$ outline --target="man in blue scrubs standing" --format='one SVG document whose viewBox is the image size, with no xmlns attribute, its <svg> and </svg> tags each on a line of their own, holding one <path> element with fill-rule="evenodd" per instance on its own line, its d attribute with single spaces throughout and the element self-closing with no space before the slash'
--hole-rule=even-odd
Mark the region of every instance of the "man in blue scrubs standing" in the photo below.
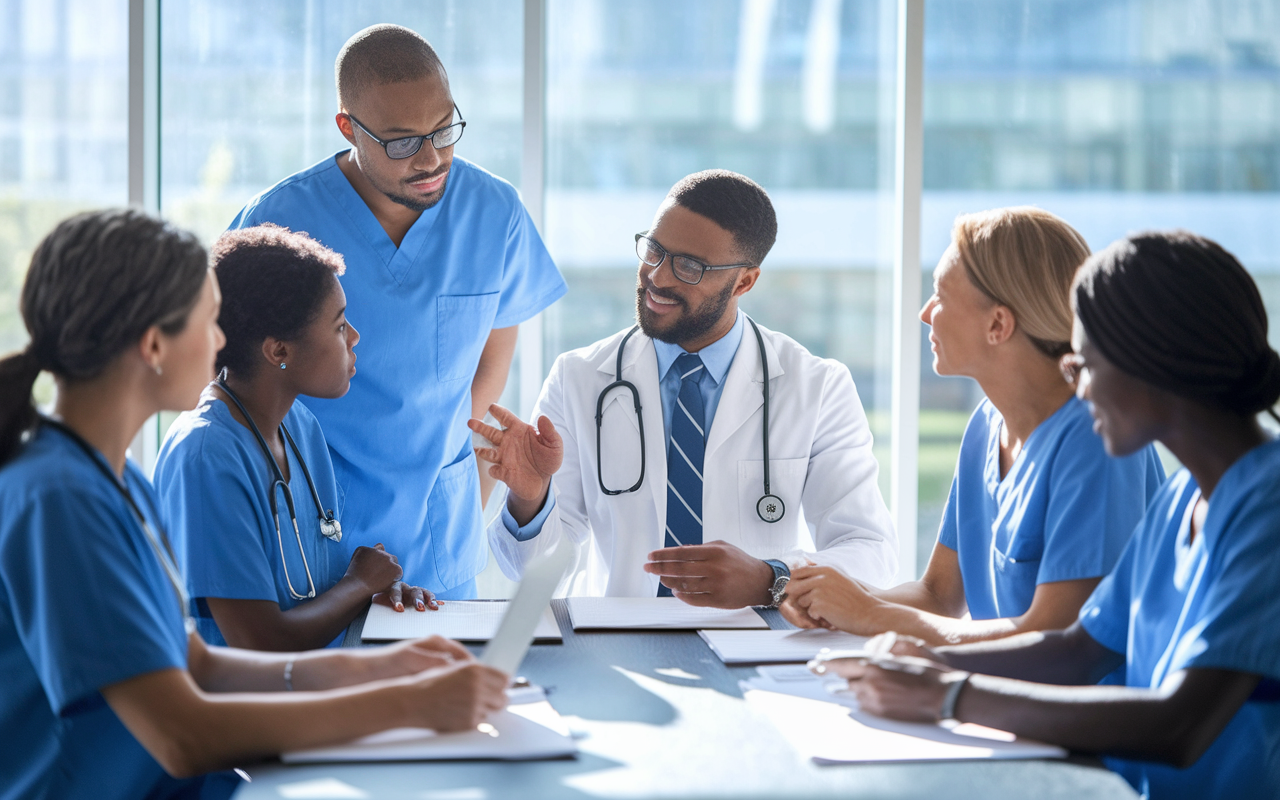
<svg viewBox="0 0 1280 800">
<path fill-rule="evenodd" d="M 376 25 L 357 33 L 345 44 L 336 61 L 339 107 L 335 122 L 352 147 L 284 180 L 250 201 L 231 225 L 235 228 L 270 222 L 307 233 L 344 257 L 348 269 L 341 280 L 348 299 L 348 315 L 363 331 L 361 366 L 346 397 L 334 401 L 300 397 L 319 420 L 329 442 L 338 483 L 345 495 L 344 546 L 379 543 L 400 556 L 405 578 L 445 599 L 475 596 L 475 577 L 488 561 L 482 522 L 480 477 L 465 421 L 484 412 L 502 393 L 514 351 L 518 326 L 565 294 L 566 287 L 512 185 L 455 155 L 453 149 L 465 126 L 436 53 L 420 35 L 398 25 Z"/>
</svg>

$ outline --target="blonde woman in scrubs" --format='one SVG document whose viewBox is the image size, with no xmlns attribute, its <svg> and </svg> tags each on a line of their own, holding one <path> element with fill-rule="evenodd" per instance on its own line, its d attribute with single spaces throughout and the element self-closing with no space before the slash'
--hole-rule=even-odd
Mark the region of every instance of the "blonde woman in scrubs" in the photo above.
<svg viewBox="0 0 1280 800">
<path fill-rule="evenodd" d="M 868 635 L 894 630 L 935 645 L 979 641 L 1069 625 L 1095 586 L 1110 571 L 1165 474 L 1150 444 L 1123 459 L 1109 459 L 1093 429 L 1086 404 L 1075 397 L 1075 387 L 1060 371 L 1059 359 L 1071 350 L 1070 286 L 1077 269 L 1090 254 L 1083 237 L 1062 219 L 1037 208 L 1015 207 L 964 215 L 954 222 L 952 241 L 935 270 L 934 291 L 919 316 L 932 329 L 929 338 L 937 374 L 973 377 L 987 395 L 967 423 L 937 542 L 922 579 L 884 590 L 874 589 L 826 566 L 793 570 L 782 612 L 801 627 L 823 626 Z"/>
</svg>

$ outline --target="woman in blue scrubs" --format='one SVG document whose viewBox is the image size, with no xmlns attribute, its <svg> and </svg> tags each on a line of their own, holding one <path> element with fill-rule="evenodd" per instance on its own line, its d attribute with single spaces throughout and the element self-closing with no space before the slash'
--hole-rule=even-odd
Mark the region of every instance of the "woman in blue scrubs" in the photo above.
<svg viewBox="0 0 1280 800">
<path fill-rule="evenodd" d="M 297 396 L 336 398 L 346 394 L 355 371 L 357 332 L 345 317 L 346 298 L 338 277 L 346 270 L 342 257 L 307 236 L 271 224 L 224 233 L 213 248 L 214 269 L 223 298 L 218 322 L 227 339 L 214 368 L 226 371 L 202 394 L 198 406 L 174 421 L 159 452 L 154 480 L 186 579 L 198 628 L 208 643 L 264 650 L 296 651 L 340 644 L 344 629 L 372 598 L 403 612 L 406 600 L 420 611 L 436 604 L 429 592 L 401 584 L 399 560 L 381 547 L 355 547 L 341 532 L 342 503 L 327 445 L 318 422 Z"/>
<path fill-rule="evenodd" d="M 125 454 L 130 441 L 153 413 L 191 408 L 212 376 L 214 357 L 224 340 L 217 324 L 219 293 L 205 252 L 194 236 L 131 209 L 83 214 L 60 223 L 34 253 L 22 290 L 21 311 L 32 342 L 25 350 L 0 360 L 0 607 L 0 743 L 0 796 L 30 798 L 225 797 L 236 779 L 227 772 L 212 780 L 192 777 L 293 749 L 335 744 L 384 729 L 407 726 L 464 731 L 505 703 L 506 676 L 478 664 L 457 644 L 437 638 L 366 651 L 269 654 L 207 646 L 185 621 L 186 594 L 151 485 Z M 59 386 L 53 416 L 38 416 L 30 397 L 35 379 L 47 369 Z"/>
<path fill-rule="evenodd" d="M 965 430 L 937 541 L 922 579 L 883 590 L 861 584 L 828 567 L 794 568 L 782 611 L 793 623 L 805 627 L 825 626 L 868 636 L 893 629 L 934 644 L 980 641 L 1070 625 L 1093 588 L 1114 566 L 1129 536 L 1165 476 L 1158 457 L 1150 445 L 1123 459 L 1108 458 L 1093 430 L 1087 409 L 1059 368 L 1059 359 L 1071 350 L 1071 280 L 1090 252 L 1083 238 L 1063 220 L 1041 209 L 1025 207 L 992 210 L 956 218 L 951 244 L 936 268 L 934 292 L 919 315 L 929 327 L 936 373 L 974 378 L 986 394 Z"/>
<path fill-rule="evenodd" d="M 859 697 L 863 710 L 907 720 L 951 717 L 1110 757 L 1106 761 L 1147 798 L 1272 798 L 1280 796 L 1280 513 L 1280 443 L 1260 427 L 1257 415 L 1280 401 L 1280 356 L 1268 345 L 1266 312 L 1254 281 L 1233 256 L 1212 241 L 1181 232 L 1141 234 L 1119 241 L 1087 262 L 1076 282 L 1075 354 L 1067 358 L 1108 452 L 1121 457 L 1159 439 L 1186 465 L 1159 492 L 1112 573 L 1097 588 L 1070 629 L 969 647 L 928 648 L 900 641 L 880 666 L 846 660 L 833 663 Z M 1063 686 L 1089 683 L 1122 665 L 1125 686 Z"/>
</svg>

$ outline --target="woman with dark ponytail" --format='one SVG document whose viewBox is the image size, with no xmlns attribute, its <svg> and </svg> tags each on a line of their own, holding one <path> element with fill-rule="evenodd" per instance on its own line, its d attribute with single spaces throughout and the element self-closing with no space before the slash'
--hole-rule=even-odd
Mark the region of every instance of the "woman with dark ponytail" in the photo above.
<svg viewBox="0 0 1280 800">
<path fill-rule="evenodd" d="M 316 653 L 270 655 L 205 646 L 186 616 L 186 593 L 151 485 L 127 457 L 126 448 L 145 420 L 158 411 L 190 409 L 212 376 L 214 357 L 225 341 L 217 323 L 220 295 L 205 252 L 194 236 L 135 210 L 82 213 L 57 225 L 36 250 L 22 290 L 21 311 L 32 341 L 27 349 L 0 362 L 0 673 L 7 683 L 0 697 L 0 766 L 6 797 L 168 797 L 205 787 L 207 796 L 231 789 L 235 778 L 223 772 L 216 783 L 196 775 L 284 751 L 333 744 L 395 726 L 466 730 L 504 703 L 505 676 L 478 664 L 457 644 L 436 638 L 367 654 Z M 30 401 L 33 382 L 46 369 L 58 382 L 54 415 L 40 417 Z M 271 693 L 294 689 L 313 690 L 304 700 Z"/>
<path fill-rule="evenodd" d="M 897 641 L 886 665 L 842 659 L 831 666 L 848 679 L 866 711 L 902 719 L 956 718 L 1107 756 L 1107 763 L 1148 798 L 1280 797 L 1280 567 L 1280 444 L 1259 425 L 1258 413 L 1271 412 L 1280 398 L 1280 356 L 1268 343 L 1266 313 L 1255 283 L 1234 257 L 1214 242 L 1182 231 L 1136 235 L 1115 243 L 1086 262 L 1074 282 L 1074 353 L 1064 358 L 1063 369 L 1079 376 L 1079 396 L 1088 401 L 1108 453 L 1120 457 L 1159 439 L 1186 465 L 1157 494 L 1113 572 L 1097 587 L 1070 629 L 987 644 L 930 649 L 914 641 Z M 1123 664 L 1126 686 L 1083 686 Z"/>
</svg>

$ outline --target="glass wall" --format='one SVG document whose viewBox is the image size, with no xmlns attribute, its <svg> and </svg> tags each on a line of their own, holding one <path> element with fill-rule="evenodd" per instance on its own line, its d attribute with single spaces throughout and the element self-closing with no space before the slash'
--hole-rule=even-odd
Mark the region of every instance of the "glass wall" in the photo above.
<svg viewBox="0 0 1280 800">
<path fill-rule="evenodd" d="M 923 257 L 926 286 L 932 285 L 930 271 L 948 244 L 951 222 L 960 212 L 1031 203 L 1056 213 L 1080 230 L 1094 250 L 1138 229 L 1184 227 L 1219 241 L 1255 273 L 1273 319 L 1280 310 L 1280 40 L 1280 2 L 1274 0 L 928 0 L 925 39 Z M 932 376 L 927 345 L 922 358 L 919 537 L 921 564 L 928 554 L 948 488 L 963 425 L 982 394 L 972 380 Z M 1280 342 L 1280 326 L 1273 326 L 1273 340 Z"/>
<path fill-rule="evenodd" d="M 28 340 L 18 307 L 21 286 L 35 246 L 61 218 L 87 208 L 124 204 L 127 200 L 127 33 L 125 0 L 0 0 L 0 151 L 5 154 L 0 160 L 0 355 L 25 346 Z M 40 384 L 41 400 L 49 400 L 48 385 Z"/>
<path fill-rule="evenodd" d="M 450 0 L 428 3 L 405 0 L 366 2 L 319 0 L 265 4 L 257 0 L 164 0 L 161 5 L 161 205 L 165 216 L 194 229 L 209 242 L 223 230 L 249 198 L 287 176 L 348 147 L 333 121 L 337 110 L 333 62 L 346 39 L 363 28 L 376 23 L 399 23 L 420 32 L 436 49 L 448 71 L 455 99 L 469 125 L 455 152 L 518 185 L 521 135 L 522 0 Z"/>
<path fill-rule="evenodd" d="M 647 228 L 666 191 L 682 176 L 707 168 L 727 168 L 750 176 L 770 191 L 779 219 L 778 240 L 742 307 L 762 324 L 790 335 L 818 355 L 848 364 L 871 419 L 886 497 L 888 481 L 892 276 L 892 178 L 896 3 L 879 0 L 706 0 L 692 4 L 683 0 L 551 0 L 548 6 L 547 242 L 570 285 L 569 295 L 548 312 L 544 337 L 547 363 L 562 351 L 585 345 L 634 324 L 637 276 L 632 234 Z"/>
</svg>

